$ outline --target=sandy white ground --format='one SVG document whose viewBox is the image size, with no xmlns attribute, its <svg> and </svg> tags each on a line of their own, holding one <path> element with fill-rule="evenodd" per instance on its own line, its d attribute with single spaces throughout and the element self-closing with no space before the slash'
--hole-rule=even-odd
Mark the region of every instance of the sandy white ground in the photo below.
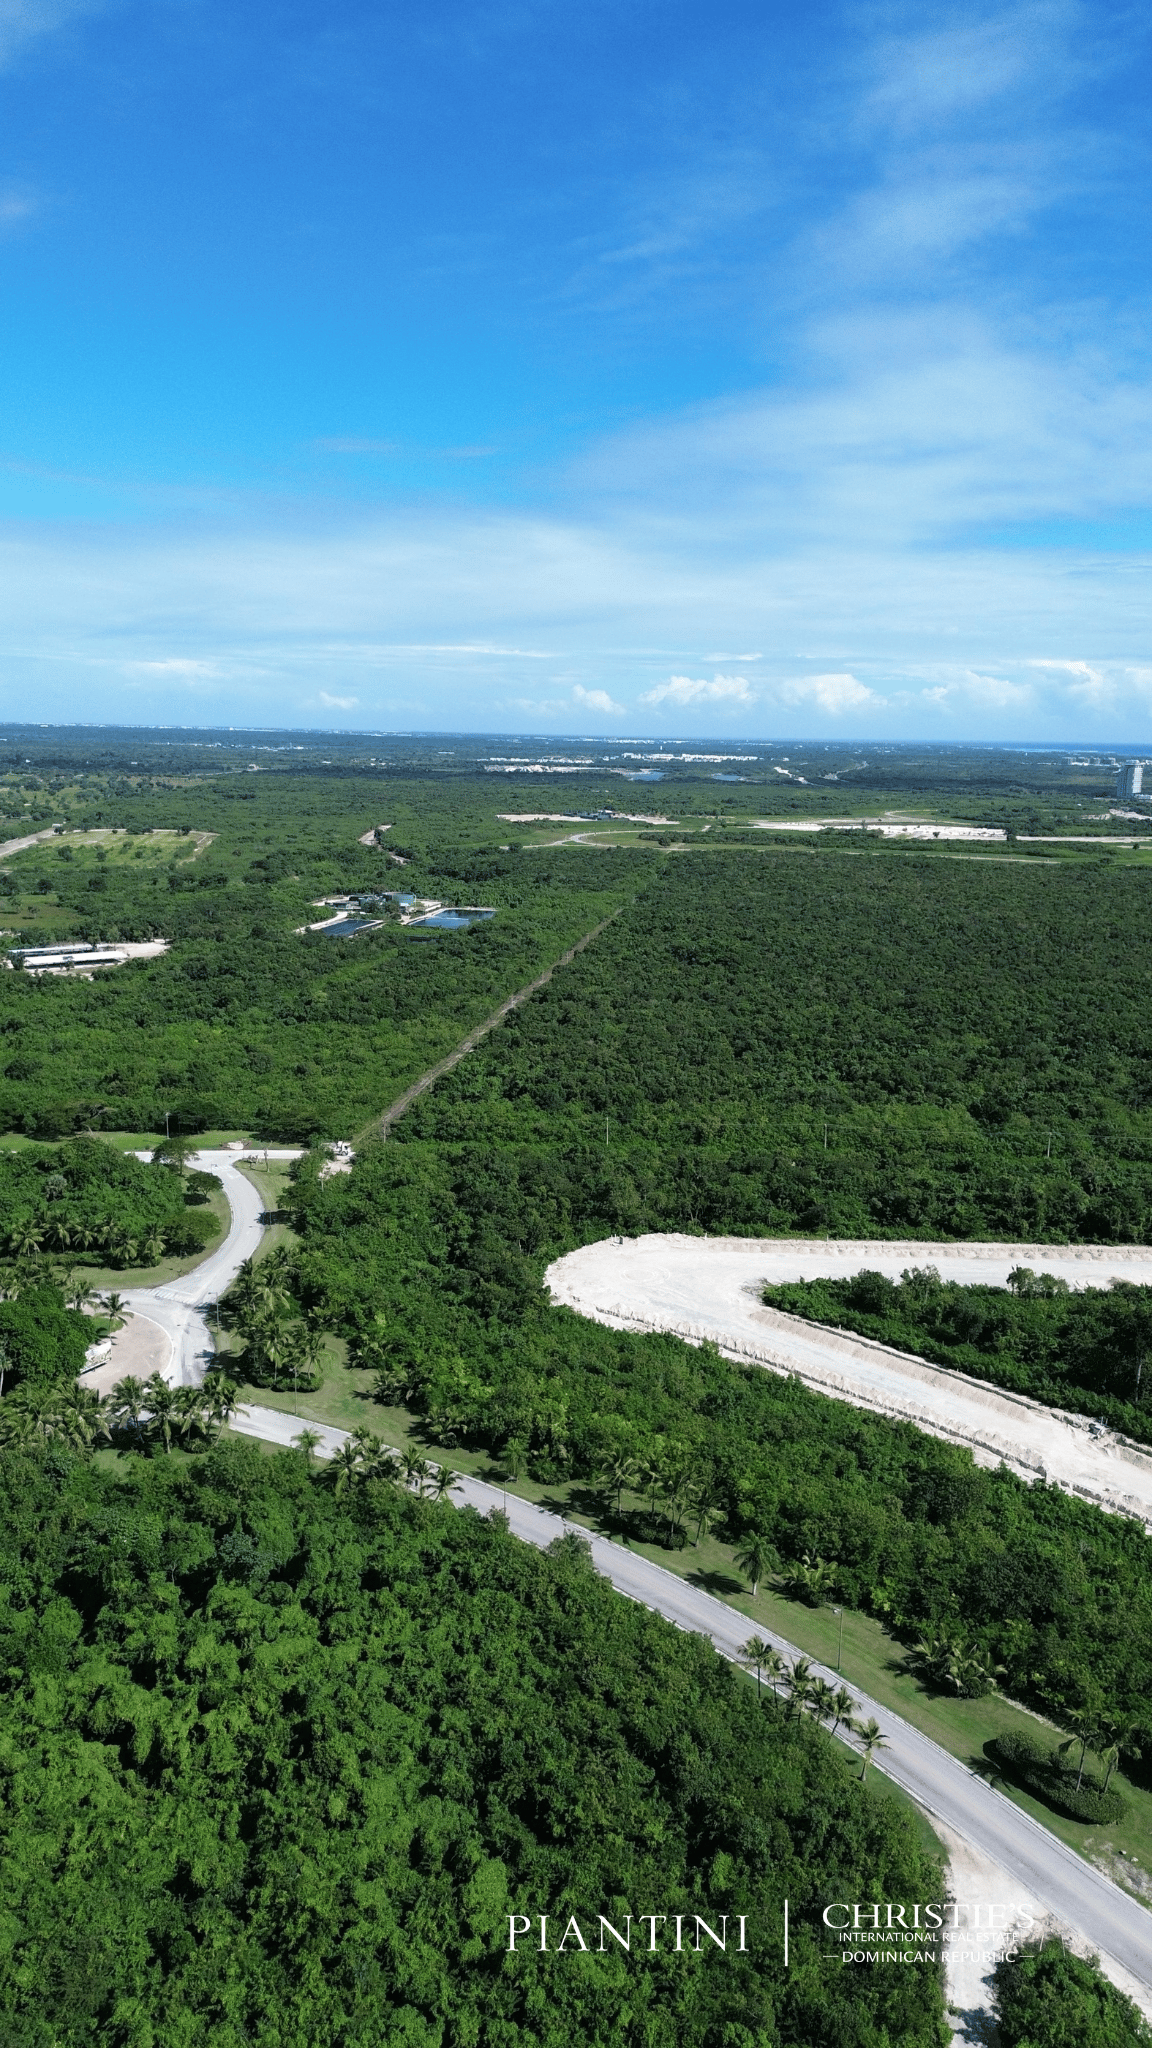
<svg viewBox="0 0 1152 2048">
<path fill-rule="evenodd" d="M 1098 1954 L 1105 1975 L 1134 2001 L 1145 2015 L 1152 2019 L 1152 1989 L 1106 1951 L 1098 1951 L 1053 1916 L 1046 1904 L 998 1863 L 936 1817 L 933 1824 L 948 1853 L 948 1888 L 951 1899 L 981 1909 L 963 1916 L 969 1925 L 996 1929 L 995 1934 L 973 1940 L 954 1938 L 944 1945 L 946 1999 L 956 2010 L 952 2018 L 953 2033 L 965 2041 L 982 2041 L 988 2038 L 988 2020 L 993 2001 L 993 1974 L 1000 1955 L 1022 1942 L 1057 1934 L 1079 1955 Z"/>
<path fill-rule="evenodd" d="M 714 1341 L 726 1355 L 800 1377 L 815 1389 L 966 1445 L 982 1465 L 1004 1463 L 1030 1481 L 1040 1477 L 1111 1511 L 1133 1514 L 1152 1527 L 1152 1453 L 1107 1430 L 1095 1435 L 1089 1421 L 875 1343 L 768 1309 L 759 1298 L 764 1282 L 849 1276 L 866 1267 L 897 1277 L 907 1266 L 934 1266 L 945 1279 L 1003 1285 L 1011 1268 L 1022 1265 L 1064 1277 L 1074 1286 L 1107 1286 L 1114 1276 L 1152 1285 L 1152 1248 L 1119 1248 L 738 1239 L 654 1234 L 631 1240 L 609 1240 L 586 1246 L 553 1263 L 545 1274 L 554 1301 L 612 1327 L 668 1331 L 694 1341 Z"/>
</svg>

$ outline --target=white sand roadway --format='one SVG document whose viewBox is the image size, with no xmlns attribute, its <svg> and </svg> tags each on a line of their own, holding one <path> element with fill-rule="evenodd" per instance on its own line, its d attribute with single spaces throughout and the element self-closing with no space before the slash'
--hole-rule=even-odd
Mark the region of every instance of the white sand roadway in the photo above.
<svg viewBox="0 0 1152 2048">
<path fill-rule="evenodd" d="M 849 1276 L 867 1267 L 895 1278 L 908 1266 L 934 1266 L 944 1279 L 1004 1285 L 1011 1268 L 1022 1265 L 1063 1277 L 1074 1287 L 1107 1286 L 1114 1277 L 1152 1285 L 1152 1249 L 993 1244 L 930 1244 L 913 1242 L 764 1240 L 653 1234 L 630 1240 L 611 1239 L 584 1247 L 554 1262 L 545 1274 L 554 1301 L 612 1327 L 675 1333 L 691 1341 L 714 1341 L 725 1355 L 798 1377 L 823 1393 L 913 1424 L 927 1432 L 966 1445 L 982 1465 L 1004 1463 L 1029 1480 L 1043 1478 L 1108 1510 L 1135 1515 L 1152 1527 L 1152 1453 L 1109 1431 L 1094 1434 L 1091 1422 L 874 1342 L 768 1309 L 758 1298 L 764 1282 Z"/>
</svg>

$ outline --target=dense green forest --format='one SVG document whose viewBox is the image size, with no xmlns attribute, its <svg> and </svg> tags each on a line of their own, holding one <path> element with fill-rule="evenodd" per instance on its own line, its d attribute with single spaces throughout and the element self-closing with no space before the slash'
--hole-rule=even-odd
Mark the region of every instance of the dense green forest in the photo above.
<svg viewBox="0 0 1152 2048">
<path fill-rule="evenodd" d="M 453 805 L 440 790 L 411 792 L 394 819 L 380 819 L 380 794 L 362 782 L 300 785 L 286 780 L 254 787 L 183 790 L 87 806 L 76 829 L 11 856 L 0 868 L 0 908 L 14 941 L 168 939 L 171 952 L 81 978 L 35 978 L 20 971 L 0 975 L 0 1127 L 51 1139 L 84 1129 L 131 1130 L 237 1128 L 288 1142 L 353 1133 L 514 989 L 532 978 L 625 901 L 652 868 L 653 856 L 632 849 L 590 856 L 566 847 L 530 859 L 495 846 L 496 821 L 488 818 L 486 847 L 477 843 L 475 804 Z M 329 893 L 400 888 L 442 900 L 493 905 L 498 915 L 466 932 L 389 928 L 348 939 L 298 929 L 325 915 L 315 901 Z M 392 836 L 366 846 L 360 836 L 382 822 L 395 823 Z"/>
<path fill-rule="evenodd" d="M 94 2041 L 300 2048 L 457 2043 L 463 2048 L 748 2048 L 937 2047 L 947 2039 L 934 1970 L 843 1971 L 818 1939 L 818 1909 L 832 1897 L 939 1898 L 941 1881 L 907 1817 L 869 1791 L 828 1737 L 732 1672 L 708 1646 L 613 1595 L 572 1537 L 544 1557 L 509 1537 L 501 1521 L 429 1506 L 372 1481 L 341 1497 L 294 1452 L 266 1460 L 250 1446 L 224 1445 L 186 1467 L 136 1461 L 110 1475 L 57 1449 L 2 1460 L 0 1856 L 0 2006 L 12 2048 L 79 2048 Z M 580 1956 L 507 1951 L 509 1913 L 548 1913 L 552 1927 L 652 1913 L 748 1916 L 748 1952 L 607 1951 Z M 777 1960 L 783 1898 L 793 1906 L 791 1968 Z"/>
<path fill-rule="evenodd" d="M 486 1446 L 511 1470 L 569 1482 L 604 1528 L 682 1546 L 704 1525 L 770 1546 L 791 1591 L 865 1607 L 970 1692 L 992 1684 L 1120 1743 L 1130 1773 L 1152 1770 L 1152 1576 L 1142 1527 L 974 1463 L 963 1451 L 673 1339 L 615 1333 L 549 1307 L 540 1282 L 550 1257 L 609 1232 L 697 1231 L 1110 1241 L 1152 1238 L 1152 971 L 1131 939 L 1145 911 L 1144 857 L 980 860 L 878 845 L 753 843 L 754 811 L 842 804 L 843 791 L 678 789 L 675 813 L 712 836 L 673 856 L 668 832 L 619 847 L 548 846 L 497 812 L 627 798 L 606 776 L 548 787 L 317 763 L 306 773 L 205 776 L 141 738 L 130 766 L 5 781 L 10 830 L 61 820 L 69 830 L 0 862 L 0 911 L 15 939 L 165 936 L 172 950 L 83 982 L 0 973 L 0 1119 L 43 1143 L 0 1157 L 0 1241 L 16 1264 L 0 1317 L 24 1321 L 31 1381 L 66 1377 L 81 1329 L 50 1260 L 130 1262 L 155 1237 L 205 1229 L 201 1189 L 83 1136 L 89 1130 L 236 1129 L 293 1141 L 354 1134 L 507 995 L 610 916 L 597 941 L 409 1112 L 384 1145 L 361 1136 L 354 1173 L 321 1181 L 314 1150 L 294 1184 L 301 1249 L 239 1285 L 226 1311 L 264 1383 L 320 1368 L 317 1332 L 332 1328 L 435 1443 Z M 788 1978 L 750 1956 L 673 1974 L 671 1957 L 560 1965 L 505 1953 L 508 1910 L 609 1911 L 744 1909 L 772 1926 L 782 1897 L 931 1895 L 939 1881 L 892 1810 L 868 1801 L 827 1739 L 594 1579 L 577 1545 L 540 1559 L 491 1524 L 366 1483 L 340 1494 L 305 1462 L 221 1444 L 186 1462 L 177 1412 L 142 1429 L 140 1401 L 120 1405 L 117 1442 L 150 1452 L 109 1469 L 25 1428 L 2 1432 L 5 1830 L 0 2004 L 13 2048 L 175 2042 L 534 2044 L 719 2048 L 938 2041 L 939 1991 L 921 1972 L 828 1972 L 805 1935 Z M 1117 1293 L 1081 1310 L 1043 1294 L 935 1330 L 1046 1398 L 1130 1404 L 1137 1307 Z M 498 911 L 468 933 L 299 934 L 321 895 L 394 886 Z M 986 815 L 994 794 L 975 778 L 967 815 Z"/>
<path fill-rule="evenodd" d="M 1145 917 L 1152 877 L 1086 866 L 1058 869 L 945 861 L 906 852 L 865 857 L 838 848 L 674 859 L 590 950 L 508 1021 L 499 1039 L 418 1104 L 398 1137 L 470 1144 L 480 1128 L 496 1147 L 534 1147 L 552 1157 L 568 1191 L 571 1237 L 671 1228 L 726 1232 L 1127 1241 L 1152 1238 L 1152 962 L 1125 938 Z"/>
<path fill-rule="evenodd" d="M 932 1268 L 908 1269 L 898 1283 L 867 1269 L 847 1280 L 820 1280 L 767 1287 L 763 1299 L 775 1308 L 858 1333 L 1051 1404 L 1099 1418 L 1143 1442 L 1152 1443 L 1152 1289 L 1118 1281 L 1106 1289 L 1069 1290 L 1067 1283 L 1028 1269 L 1018 1269 L 1009 1288 L 944 1282 Z"/>
</svg>

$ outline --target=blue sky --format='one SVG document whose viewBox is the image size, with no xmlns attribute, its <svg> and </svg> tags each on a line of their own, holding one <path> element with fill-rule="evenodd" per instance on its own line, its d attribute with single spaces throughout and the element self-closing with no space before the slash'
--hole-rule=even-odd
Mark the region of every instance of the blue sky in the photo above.
<svg viewBox="0 0 1152 2048">
<path fill-rule="evenodd" d="M 828 735 L 1152 742 L 1152 390 L 1149 378 L 1149 30 L 1146 9 L 1119 5 L 843 6 L 736 0 L 410 0 L 402 7 L 347 0 L 0 0 L 0 270 L 3 286 L 0 452 L 0 716 L 417 729 Z"/>
</svg>

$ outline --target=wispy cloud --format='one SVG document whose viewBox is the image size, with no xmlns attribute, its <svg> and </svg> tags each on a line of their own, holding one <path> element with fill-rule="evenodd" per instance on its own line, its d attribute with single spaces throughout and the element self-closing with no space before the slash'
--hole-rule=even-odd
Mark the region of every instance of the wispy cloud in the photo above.
<svg viewBox="0 0 1152 2048">
<path fill-rule="evenodd" d="M 332 708 L 347 711 L 356 708 L 359 700 L 353 696 L 337 696 L 320 689 L 318 696 L 320 704 L 327 708 Z"/>
<path fill-rule="evenodd" d="M 170 657 L 162 659 L 142 659 L 130 661 L 122 665 L 129 671 L 160 678 L 165 677 L 177 678 L 209 676 L 217 673 L 216 665 L 207 661 L 182 657 Z"/>
<path fill-rule="evenodd" d="M 28 44 L 52 34 L 82 16 L 98 10 L 102 0 L 0 0 L 0 66 L 8 64 Z"/>
</svg>

